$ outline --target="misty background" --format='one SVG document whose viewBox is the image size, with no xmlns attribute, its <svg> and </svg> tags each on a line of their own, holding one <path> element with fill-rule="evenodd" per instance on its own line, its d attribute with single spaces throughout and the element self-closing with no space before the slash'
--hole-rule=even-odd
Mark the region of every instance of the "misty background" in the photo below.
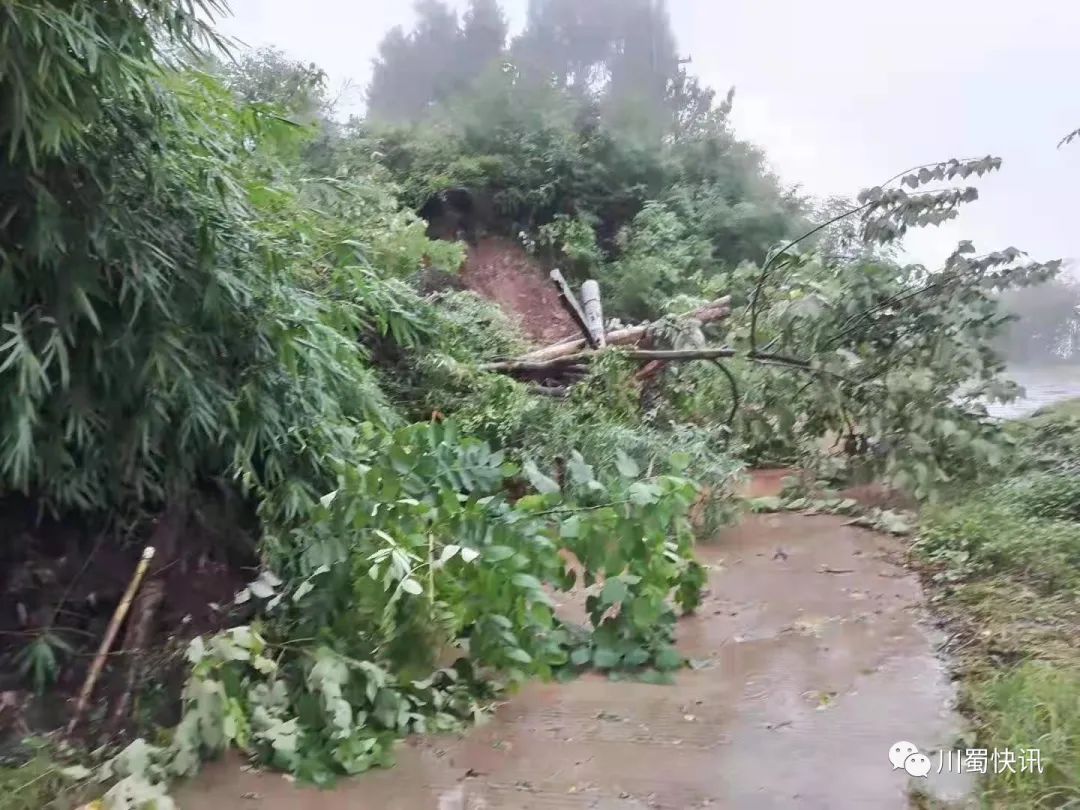
<svg viewBox="0 0 1080 810">
<path fill-rule="evenodd" d="M 815 200 L 848 197 L 916 164 L 991 154 L 1004 158 L 1003 170 L 980 181 L 981 198 L 956 221 L 914 232 L 905 239 L 902 258 L 934 268 L 965 238 L 983 252 L 1014 245 L 1038 260 L 1063 257 L 1067 267 L 1058 281 L 1011 293 L 1005 304 L 1019 316 L 1004 347 L 1019 378 L 1034 368 L 1050 383 L 1029 376 L 1028 389 L 1080 378 L 1072 367 L 1080 347 L 1076 187 L 1080 178 L 1080 142 L 1058 148 L 1059 140 L 1080 125 L 1080 97 L 1075 84 L 1076 44 L 1080 29 L 1080 5 L 1041 0 L 994 9 L 974 0 L 911 0 L 901 5 L 832 0 L 809 4 L 795 0 L 714 2 L 710 0 L 502 0 L 423 0 L 415 5 L 325 0 L 230 0 L 232 16 L 221 21 L 221 28 L 248 48 L 276 47 L 291 59 L 312 63 L 326 72 L 336 120 L 365 115 L 396 124 L 420 119 L 433 104 L 446 104 L 493 69 L 532 72 L 599 99 L 608 123 L 648 139 L 651 120 L 695 103 L 724 106 L 729 88 L 736 88 L 728 116 L 735 135 L 758 146 L 781 184 Z"/>
</svg>

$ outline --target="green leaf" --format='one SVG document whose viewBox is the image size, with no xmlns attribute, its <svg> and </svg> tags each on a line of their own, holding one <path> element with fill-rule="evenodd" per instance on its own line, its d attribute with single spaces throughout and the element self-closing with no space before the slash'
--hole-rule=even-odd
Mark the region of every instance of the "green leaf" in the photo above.
<svg viewBox="0 0 1080 810">
<path fill-rule="evenodd" d="M 523 471 L 532 486 L 541 494 L 549 494 L 559 491 L 559 486 L 554 480 L 540 472 L 535 463 L 531 460 L 526 460 L 523 465 Z"/>
<path fill-rule="evenodd" d="M 419 595 L 423 593 L 423 587 L 418 581 L 410 577 L 402 580 L 401 583 L 401 588 L 406 592 L 413 595 Z"/>
<path fill-rule="evenodd" d="M 567 465 L 567 469 L 574 484 L 581 485 L 586 485 L 594 481 L 595 478 L 592 466 L 586 463 L 584 459 L 578 451 L 574 450 Z"/>
<path fill-rule="evenodd" d="M 308 579 L 304 581 L 297 587 L 292 596 L 292 601 L 297 602 L 302 599 L 305 595 L 313 590 L 315 586 L 311 579 Z"/>
<path fill-rule="evenodd" d="M 681 668 L 684 663 L 684 659 L 674 647 L 668 646 L 661 650 L 656 654 L 655 661 L 656 667 L 661 670 L 672 670 Z"/>
<path fill-rule="evenodd" d="M 604 669 L 611 669 L 617 667 L 621 659 L 621 655 L 613 649 L 607 648 L 598 648 L 594 650 L 592 658 L 593 663 L 597 668 Z"/>
<path fill-rule="evenodd" d="M 508 651 L 507 655 L 509 659 L 525 664 L 530 664 L 533 662 L 533 658 L 525 651 L 519 648 Z"/>
<path fill-rule="evenodd" d="M 647 506 L 656 503 L 659 499 L 661 490 L 657 485 L 644 482 L 645 481 L 637 481 L 628 486 L 628 492 L 631 502 L 639 506 Z"/>
<path fill-rule="evenodd" d="M 570 659 L 573 664 L 577 666 L 582 666 L 588 663 L 591 657 L 592 652 L 590 648 L 586 646 L 582 646 L 573 650 L 570 656 Z"/>
<path fill-rule="evenodd" d="M 267 599 L 273 596 L 275 592 L 273 588 L 267 583 L 261 579 L 257 579 L 248 584 L 248 589 L 256 598 Z"/>
<path fill-rule="evenodd" d="M 513 576 L 511 581 L 518 587 L 534 590 L 542 590 L 543 586 L 541 582 L 535 577 L 529 574 L 523 573 L 518 573 Z"/>
<path fill-rule="evenodd" d="M 561 522 L 560 527 L 560 537 L 564 539 L 574 539 L 580 537 L 581 523 L 581 519 L 579 515 L 572 515 Z"/>
<path fill-rule="evenodd" d="M 778 496 L 764 496 L 748 500 L 749 505 L 752 511 L 757 512 L 776 512 L 783 508 L 783 500 Z"/>
<path fill-rule="evenodd" d="M 647 684 L 658 685 L 671 685 L 675 683 L 674 679 L 669 671 L 646 670 L 637 677 L 639 681 Z"/>
<path fill-rule="evenodd" d="M 73 296 L 80 309 L 90 321 L 97 332 L 101 333 L 101 325 L 97 315 L 85 291 L 81 287 L 75 286 L 73 289 Z"/>
<path fill-rule="evenodd" d="M 628 594 L 628 589 L 626 583 L 621 579 L 617 577 L 613 577 L 606 580 L 602 589 L 600 597 L 601 603 L 605 606 L 609 606 L 618 603 L 622 603 L 626 598 Z"/>
<path fill-rule="evenodd" d="M 637 478 L 640 474 L 640 469 L 637 463 L 624 452 L 621 449 L 616 451 L 616 466 L 621 476 L 627 479 Z"/>
<path fill-rule="evenodd" d="M 691 460 L 690 454 L 680 451 L 676 451 L 670 456 L 669 463 L 672 470 L 679 473 L 683 472 L 689 467 Z"/>
<path fill-rule="evenodd" d="M 79 781 L 86 779 L 93 773 L 90 769 L 84 766 L 76 764 L 60 769 L 61 775 L 70 780 Z"/>
</svg>

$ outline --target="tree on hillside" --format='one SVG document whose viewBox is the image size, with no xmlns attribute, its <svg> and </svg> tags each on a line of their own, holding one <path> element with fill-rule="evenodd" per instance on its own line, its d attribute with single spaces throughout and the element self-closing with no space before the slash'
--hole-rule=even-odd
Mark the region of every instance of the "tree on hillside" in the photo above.
<svg viewBox="0 0 1080 810">
<path fill-rule="evenodd" d="M 671 92 L 676 85 L 686 86 L 686 78 L 680 78 L 680 67 L 667 9 L 663 0 L 601 0 L 583 4 L 567 0 L 531 0 L 525 30 L 514 42 L 513 53 L 528 77 L 572 90 L 578 95 L 601 102 L 605 119 L 612 128 L 655 139 L 671 129 L 672 101 L 682 101 L 681 94 Z"/>
<path fill-rule="evenodd" d="M 417 20 L 414 30 L 406 35 L 398 26 L 391 30 L 379 45 L 379 54 L 374 63 L 372 80 L 368 89 L 368 116 L 374 119 L 391 122 L 419 120 L 426 114 L 432 105 L 447 98 L 459 84 L 453 70 L 461 37 L 456 13 L 440 0 L 418 0 L 415 6 Z"/>
<path fill-rule="evenodd" d="M 463 18 L 457 65 L 458 80 L 463 89 L 469 86 L 492 64 L 502 57 L 508 31 L 507 21 L 500 8 L 495 0 L 471 0 L 470 5 Z"/>
<path fill-rule="evenodd" d="M 408 35 L 399 26 L 392 29 L 381 41 L 368 91 L 368 116 L 374 120 L 395 123 L 411 122 L 423 119 L 433 107 L 468 89 L 483 72 L 502 55 L 508 24 L 495 0 L 473 0 L 460 25 L 456 14 L 441 0 L 419 0 L 415 7 L 418 22 Z"/>
<path fill-rule="evenodd" d="M 372 79 L 367 90 L 367 116 L 372 119 L 391 122 L 407 121 L 425 109 L 431 94 L 425 78 L 419 75 L 412 60 L 413 52 L 409 38 L 398 25 L 387 32 L 379 44 L 377 57 L 373 62 Z"/>
<path fill-rule="evenodd" d="M 525 29 L 513 42 L 513 54 L 525 74 L 542 83 L 551 81 L 555 86 L 574 89 L 580 93 L 587 93 L 604 85 L 607 80 L 606 70 L 616 35 L 618 3 L 613 0 L 579 3 L 572 0 L 530 0 Z"/>
<path fill-rule="evenodd" d="M 622 16 L 622 24 L 609 60 L 610 81 L 604 97 L 605 117 L 616 130 L 633 131 L 643 137 L 659 140 L 671 127 L 670 102 L 674 99 L 668 90 L 679 75 L 679 60 L 666 6 L 663 0 L 639 0 L 626 9 Z"/>
<path fill-rule="evenodd" d="M 331 105 L 326 95 L 326 73 L 315 64 L 291 59 L 280 49 L 265 47 L 241 54 L 238 58 L 222 61 L 219 71 L 224 82 L 243 104 L 264 103 L 274 104 L 289 112 L 298 122 L 309 123 L 325 120 L 331 112 Z"/>
<path fill-rule="evenodd" d="M 328 97 L 326 92 L 327 78 L 325 72 L 315 64 L 291 59 L 279 48 L 260 48 L 229 59 L 208 59 L 208 71 L 215 74 L 243 105 L 273 105 L 290 121 L 317 132 L 315 138 L 283 139 L 280 146 L 288 153 L 280 155 L 283 160 L 303 163 L 319 174 L 332 173 L 334 147 L 339 127 L 333 117 L 335 100 Z"/>
</svg>

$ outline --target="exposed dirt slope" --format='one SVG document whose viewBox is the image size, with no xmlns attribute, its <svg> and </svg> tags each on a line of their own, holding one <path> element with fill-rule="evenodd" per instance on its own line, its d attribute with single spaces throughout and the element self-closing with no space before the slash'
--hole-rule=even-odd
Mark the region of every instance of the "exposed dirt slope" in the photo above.
<svg viewBox="0 0 1080 810">
<path fill-rule="evenodd" d="M 558 296 L 545 271 L 519 245 L 508 239 L 487 236 L 469 248 L 468 257 L 460 272 L 460 279 L 467 288 L 495 302 L 507 313 L 519 321 L 525 333 L 533 344 L 543 345 L 577 334 L 577 328 L 562 306 Z"/>
</svg>

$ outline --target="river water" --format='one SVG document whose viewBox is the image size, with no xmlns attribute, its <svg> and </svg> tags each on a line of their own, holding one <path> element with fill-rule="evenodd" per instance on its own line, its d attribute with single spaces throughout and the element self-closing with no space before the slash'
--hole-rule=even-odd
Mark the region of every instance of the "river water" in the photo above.
<svg viewBox="0 0 1080 810">
<path fill-rule="evenodd" d="M 1010 369 L 1006 375 L 1025 389 L 1025 397 L 1006 404 L 996 403 L 988 404 L 987 409 L 991 416 L 1003 419 L 1012 419 L 1028 415 L 1041 408 L 1063 400 L 1080 397 L 1080 364 L 1066 364 L 1046 367 L 1031 367 Z"/>
</svg>

